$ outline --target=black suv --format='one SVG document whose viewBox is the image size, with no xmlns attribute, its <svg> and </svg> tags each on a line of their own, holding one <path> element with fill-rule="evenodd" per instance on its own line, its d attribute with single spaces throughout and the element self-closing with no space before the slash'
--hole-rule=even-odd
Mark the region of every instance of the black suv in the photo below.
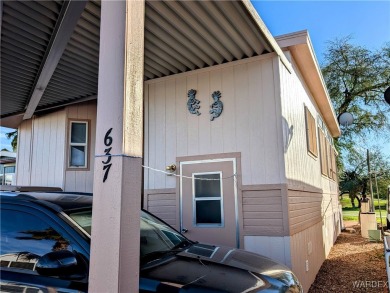
<svg viewBox="0 0 390 293">
<path fill-rule="evenodd" d="M 1 192 L 1 241 L 0 245 L 1 271 L 1 292 L 87 292 L 92 210 L 92 194 L 55 192 Z M 142 211 L 140 222 L 141 235 L 140 268 L 140 292 L 302 292 L 302 288 L 295 276 L 288 268 L 265 257 L 238 249 L 201 244 L 191 241 L 165 223 L 146 211 Z"/>
</svg>

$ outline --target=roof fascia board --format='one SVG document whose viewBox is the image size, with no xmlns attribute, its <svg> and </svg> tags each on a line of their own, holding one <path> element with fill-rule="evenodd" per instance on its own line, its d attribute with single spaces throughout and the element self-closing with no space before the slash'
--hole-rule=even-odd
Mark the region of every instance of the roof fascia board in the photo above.
<svg viewBox="0 0 390 293">
<path fill-rule="evenodd" d="M 45 54 L 46 57 L 41 65 L 41 70 L 39 75 L 36 80 L 35 86 L 33 90 L 23 118 L 24 120 L 29 119 L 32 117 L 52 76 L 64 51 L 81 15 L 86 5 L 87 1 L 85 0 L 72 0 L 63 4 L 66 5 L 65 10 L 58 20 L 52 36 Z"/>
<path fill-rule="evenodd" d="M 271 47 L 277 54 L 281 60 L 281 61 L 288 71 L 291 73 L 293 72 L 292 66 L 284 54 L 282 50 L 268 29 L 263 21 L 250 1 L 251 0 L 241 0 L 244 6 L 247 10 L 251 16 L 252 18 L 260 29 L 265 38 L 268 42 Z"/>
<path fill-rule="evenodd" d="M 291 53 L 303 77 L 320 109 L 320 111 L 333 137 L 338 137 L 341 133 L 328 91 L 321 71 L 317 60 L 314 51 L 308 32 L 306 30 L 275 37 L 281 48 L 287 48 Z"/>
</svg>

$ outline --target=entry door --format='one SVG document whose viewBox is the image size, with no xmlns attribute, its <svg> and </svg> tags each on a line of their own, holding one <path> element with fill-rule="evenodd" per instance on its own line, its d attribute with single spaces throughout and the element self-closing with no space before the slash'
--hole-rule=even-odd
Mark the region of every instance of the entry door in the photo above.
<svg viewBox="0 0 390 293">
<path fill-rule="evenodd" d="M 234 175 L 236 172 L 236 159 L 227 159 L 180 162 L 181 184 L 180 188 L 181 210 L 181 230 L 189 239 L 205 243 L 238 247 L 239 236 L 237 228 L 238 224 L 237 214 L 237 196 L 236 179 Z"/>
</svg>

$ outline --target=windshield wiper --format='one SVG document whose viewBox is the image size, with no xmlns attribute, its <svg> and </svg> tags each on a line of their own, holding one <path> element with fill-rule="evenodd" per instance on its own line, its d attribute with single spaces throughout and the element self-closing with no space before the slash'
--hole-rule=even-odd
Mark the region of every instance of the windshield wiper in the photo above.
<svg viewBox="0 0 390 293">
<path fill-rule="evenodd" d="M 181 241 L 173 247 L 172 246 L 171 250 L 176 250 L 180 248 L 182 249 L 187 248 L 195 243 L 187 239 L 184 239 Z"/>
<path fill-rule="evenodd" d="M 195 243 L 187 239 L 184 239 L 170 249 L 168 250 L 161 250 L 155 251 L 148 253 L 141 257 L 141 264 L 146 264 L 156 260 L 158 260 L 168 256 L 177 254 L 177 253 L 181 252 L 185 249 L 194 244 Z"/>
<path fill-rule="evenodd" d="M 141 264 L 146 264 L 152 261 L 158 260 L 168 256 L 173 255 L 182 251 L 182 249 L 174 249 L 176 250 L 170 249 L 172 250 L 167 250 L 155 251 L 148 253 L 141 257 Z"/>
</svg>

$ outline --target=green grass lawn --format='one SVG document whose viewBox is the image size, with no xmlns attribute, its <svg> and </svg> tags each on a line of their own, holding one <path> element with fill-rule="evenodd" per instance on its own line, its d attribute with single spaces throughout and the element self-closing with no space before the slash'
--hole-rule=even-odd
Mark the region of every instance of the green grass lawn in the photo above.
<svg viewBox="0 0 390 293">
<path fill-rule="evenodd" d="M 350 200 L 348 196 L 349 195 L 343 195 L 342 199 L 340 201 L 343 211 L 343 220 L 350 221 L 358 221 L 359 209 L 358 207 L 353 208 Z M 379 205 L 377 199 L 374 199 L 374 206 L 377 219 L 377 222 L 380 223 L 380 213 L 381 211 L 382 219 L 382 224 L 386 226 L 386 218 L 387 214 L 386 209 L 387 201 L 382 199 L 379 200 Z M 358 204 L 357 200 L 355 200 L 355 205 L 357 206 Z M 380 212 L 379 210 L 380 207 Z"/>
</svg>

